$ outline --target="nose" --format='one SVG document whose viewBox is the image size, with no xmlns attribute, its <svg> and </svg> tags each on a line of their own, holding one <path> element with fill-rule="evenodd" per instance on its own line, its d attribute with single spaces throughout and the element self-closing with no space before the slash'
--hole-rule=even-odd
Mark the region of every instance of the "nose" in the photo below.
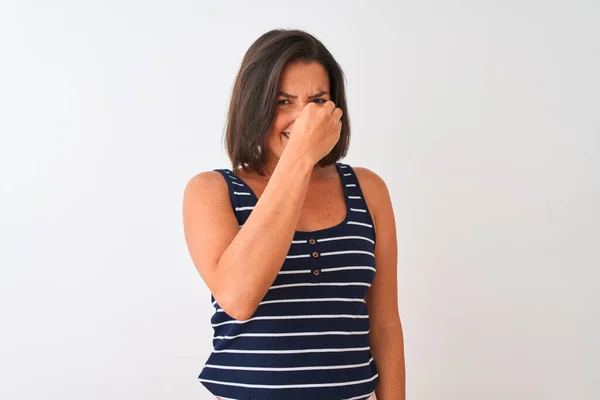
<svg viewBox="0 0 600 400">
<path fill-rule="evenodd" d="M 302 110 L 302 108 L 298 108 L 300 109 L 295 109 L 290 115 L 291 122 L 290 123 L 286 128 L 285 131 L 290 132 L 293 130 L 295 123 L 295 121 L 299 116 Z"/>
</svg>

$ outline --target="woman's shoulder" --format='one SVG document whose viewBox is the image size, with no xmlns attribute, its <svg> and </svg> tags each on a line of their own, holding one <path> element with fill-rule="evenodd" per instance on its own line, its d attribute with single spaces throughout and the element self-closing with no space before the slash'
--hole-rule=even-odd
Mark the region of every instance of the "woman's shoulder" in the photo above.
<svg viewBox="0 0 600 400">
<path fill-rule="evenodd" d="M 227 171 L 224 167 L 223 169 L 208 170 L 200 172 L 191 177 L 186 184 L 184 190 L 184 195 L 192 195 L 202 197 L 209 196 L 207 195 L 217 196 L 220 194 L 224 195 L 228 193 L 228 184 L 221 171 Z"/>
<path fill-rule="evenodd" d="M 369 191 L 378 193 L 383 190 L 387 190 L 387 186 L 383 178 L 378 174 L 371 169 L 365 167 L 355 166 L 351 166 L 354 171 L 357 178 L 363 190 L 365 190 L 367 187 Z"/>
<path fill-rule="evenodd" d="M 368 207 L 372 215 L 376 220 L 378 215 L 382 213 L 382 210 L 389 208 L 391 201 L 388 188 L 386 183 L 382 177 L 371 169 L 365 167 L 351 166 L 359 183 Z"/>
</svg>

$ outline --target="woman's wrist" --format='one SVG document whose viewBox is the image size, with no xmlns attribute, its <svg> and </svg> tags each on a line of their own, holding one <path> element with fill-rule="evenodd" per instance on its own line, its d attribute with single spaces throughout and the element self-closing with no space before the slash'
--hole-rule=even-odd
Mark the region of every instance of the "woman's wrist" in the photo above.
<svg viewBox="0 0 600 400">
<path fill-rule="evenodd" d="M 286 147 L 283 152 L 280 159 L 278 164 L 284 161 L 282 164 L 288 164 L 301 169 L 301 170 L 310 174 L 315 166 L 316 162 L 312 160 L 310 156 L 306 153 L 296 150 L 292 147 Z"/>
</svg>

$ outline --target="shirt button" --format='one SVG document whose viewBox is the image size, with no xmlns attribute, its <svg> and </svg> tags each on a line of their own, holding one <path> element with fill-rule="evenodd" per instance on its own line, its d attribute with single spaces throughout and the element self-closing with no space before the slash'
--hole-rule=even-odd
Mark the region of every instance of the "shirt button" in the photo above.
<svg viewBox="0 0 600 400">
<path fill-rule="evenodd" d="M 318 270 L 314 270 L 313 273 L 316 277 L 317 276 L 320 274 L 320 271 Z"/>
<path fill-rule="evenodd" d="M 313 252 L 312 255 L 313 258 L 316 258 L 320 255 L 316 252 Z"/>
<path fill-rule="evenodd" d="M 309 242 L 310 244 L 314 245 L 316 242 L 316 240 L 314 239 L 310 239 Z"/>
</svg>

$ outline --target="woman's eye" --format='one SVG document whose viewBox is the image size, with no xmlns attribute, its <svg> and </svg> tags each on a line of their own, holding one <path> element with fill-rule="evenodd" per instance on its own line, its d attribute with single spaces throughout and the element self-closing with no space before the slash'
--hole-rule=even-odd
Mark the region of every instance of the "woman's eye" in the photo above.
<svg viewBox="0 0 600 400">
<path fill-rule="evenodd" d="M 285 103 L 290 101 L 286 99 L 281 99 L 283 100 L 278 100 L 276 104 L 279 105 L 287 105 L 287 103 Z M 327 100 L 325 99 L 314 99 L 313 101 L 317 103 L 318 104 L 323 104 L 327 102 Z"/>
</svg>

